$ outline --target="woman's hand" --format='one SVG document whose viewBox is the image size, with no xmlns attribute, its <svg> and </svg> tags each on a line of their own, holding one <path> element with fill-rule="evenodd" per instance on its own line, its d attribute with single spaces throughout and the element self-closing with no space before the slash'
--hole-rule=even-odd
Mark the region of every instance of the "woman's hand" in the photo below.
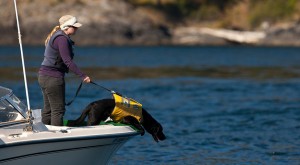
<svg viewBox="0 0 300 165">
<path fill-rule="evenodd" d="M 90 76 L 89 78 L 88 76 L 84 78 L 83 82 L 88 83 L 92 82 L 91 81 Z"/>
</svg>

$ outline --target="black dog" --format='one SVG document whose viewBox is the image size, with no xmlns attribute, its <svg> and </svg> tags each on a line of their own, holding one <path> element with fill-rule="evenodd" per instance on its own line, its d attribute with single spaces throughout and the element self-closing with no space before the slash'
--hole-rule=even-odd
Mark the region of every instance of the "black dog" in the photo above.
<svg viewBox="0 0 300 165">
<path fill-rule="evenodd" d="M 86 117 L 87 116 L 88 116 L 87 125 L 99 125 L 101 121 L 105 121 L 108 117 L 110 117 L 116 105 L 115 100 L 113 99 L 103 99 L 91 103 L 84 109 L 80 117 L 77 119 L 68 123 L 68 126 L 75 126 L 82 125 L 82 122 L 83 124 Z M 143 136 L 145 132 L 144 129 L 150 134 L 152 135 L 153 139 L 157 142 L 160 140 L 165 140 L 166 138 L 163 132 L 163 128 L 160 123 L 158 123 L 143 107 L 142 110 L 142 118 L 140 122 L 134 117 L 129 115 L 124 117 L 122 117 L 121 123 L 126 124 L 132 125 L 140 131 L 142 136 Z"/>
</svg>

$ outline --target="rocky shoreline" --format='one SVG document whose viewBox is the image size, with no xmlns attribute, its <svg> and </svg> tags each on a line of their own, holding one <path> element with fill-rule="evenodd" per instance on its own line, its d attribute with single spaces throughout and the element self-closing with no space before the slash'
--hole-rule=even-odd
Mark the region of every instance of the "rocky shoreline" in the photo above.
<svg viewBox="0 0 300 165">
<path fill-rule="evenodd" d="M 300 23 L 290 23 L 289 25 L 281 27 L 270 27 L 260 31 L 251 32 L 223 29 L 209 29 L 205 27 L 199 27 L 188 25 L 173 26 L 163 15 L 144 8 L 137 8 L 121 0 L 100 0 L 102 1 L 86 0 L 82 1 L 78 0 L 59 1 L 55 0 L 42 1 L 34 0 L 24 0 L 18 2 L 19 17 L 23 44 L 28 45 L 43 45 L 45 39 L 47 35 L 57 23 L 58 18 L 62 15 L 67 14 L 71 14 L 77 16 L 79 20 L 84 25 L 74 38 L 77 45 L 215 45 L 242 44 L 264 46 L 300 46 Z M 11 0 L 2 0 L 0 3 L 0 31 L 2 35 L 0 39 L 0 45 L 11 45 L 18 44 L 17 32 L 13 4 Z"/>
<path fill-rule="evenodd" d="M 296 23 L 295 24 L 291 24 L 287 27 L 275 27 L 264 30 L 258 31 L 245 31 L 222 29 L 215 29 L 199 27 L 183 27 L 174 29 L 174 33 L 172 33 L 172 44 L 187 45 L 221 45 L 232 44 L 245 45 L 268 46 L 300 46 L 300 24 Z"/>
</svg>

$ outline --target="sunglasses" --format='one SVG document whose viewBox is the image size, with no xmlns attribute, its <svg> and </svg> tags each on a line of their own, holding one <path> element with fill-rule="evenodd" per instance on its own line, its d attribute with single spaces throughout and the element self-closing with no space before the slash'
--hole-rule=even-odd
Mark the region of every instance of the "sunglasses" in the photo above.
<svg viewBox="0 0 300 165">
<path fill-rule="evenodd" d="M 73 26 L 67 26 L 69 27 L 73 27 L 71 28 L 77 29 L 78 27 Z"/>
</svg>

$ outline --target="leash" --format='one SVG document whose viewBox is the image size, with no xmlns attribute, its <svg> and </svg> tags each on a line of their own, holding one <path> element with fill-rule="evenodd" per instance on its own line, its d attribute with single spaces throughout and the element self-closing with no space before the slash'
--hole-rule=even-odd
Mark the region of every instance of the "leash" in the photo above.
<svg viewBox="0 0 300 165">
<path fill-rule="evenodd" d="M 131 98 L 129 98 L 125 96 L 123 96 L 123 95 L 119 93 L 109 89 L 98 84 L 92 81 L 89 83 L 91 83 L 97 86 L 110 92 L 112 93 L 110 94 L 115 94 L 121 97 L 123 97 L 129 99 L 129 100 L 139 104 L 141 104 L 135 100 Z"/>
<path fill-rule="evenodd" d="M 90 83 L 95 85 L 96 86 L 97 86 L 108 91 L 113 94 L 117 94 L 117 95 L 121 96 L 123 95 L 119 93 L 109 89 L 96 83 L 92 81 Z"/>
<path fill-rule="evenodd" d="M 66 106 L 70 106 L 68 105 L 72 104 L 73 100 L 74 101 L 78 94 L 81 89 L 83 83 L 82 80 L 78 88 L 77 89 L 76 93 L 72 100 L 67 103 L 65 103 Z"/>
<path fill-rule="evenodd" d="M 122 94 L 116 92 L 107 88 L 96 83 L 92 81 L 90 83 L 103 89 L 110 92 L 110 93 L 115 94 L 116 94 L 122 97 Z M 67 106 L 68 106 L 72 104 L 72 103 L 78 95 L 81 89 L 83 82 L 81 81 L 80 85 L 78 87 L 75 95 L 72 100 L 67 103 L 64 104 Z"/>
</svg>

